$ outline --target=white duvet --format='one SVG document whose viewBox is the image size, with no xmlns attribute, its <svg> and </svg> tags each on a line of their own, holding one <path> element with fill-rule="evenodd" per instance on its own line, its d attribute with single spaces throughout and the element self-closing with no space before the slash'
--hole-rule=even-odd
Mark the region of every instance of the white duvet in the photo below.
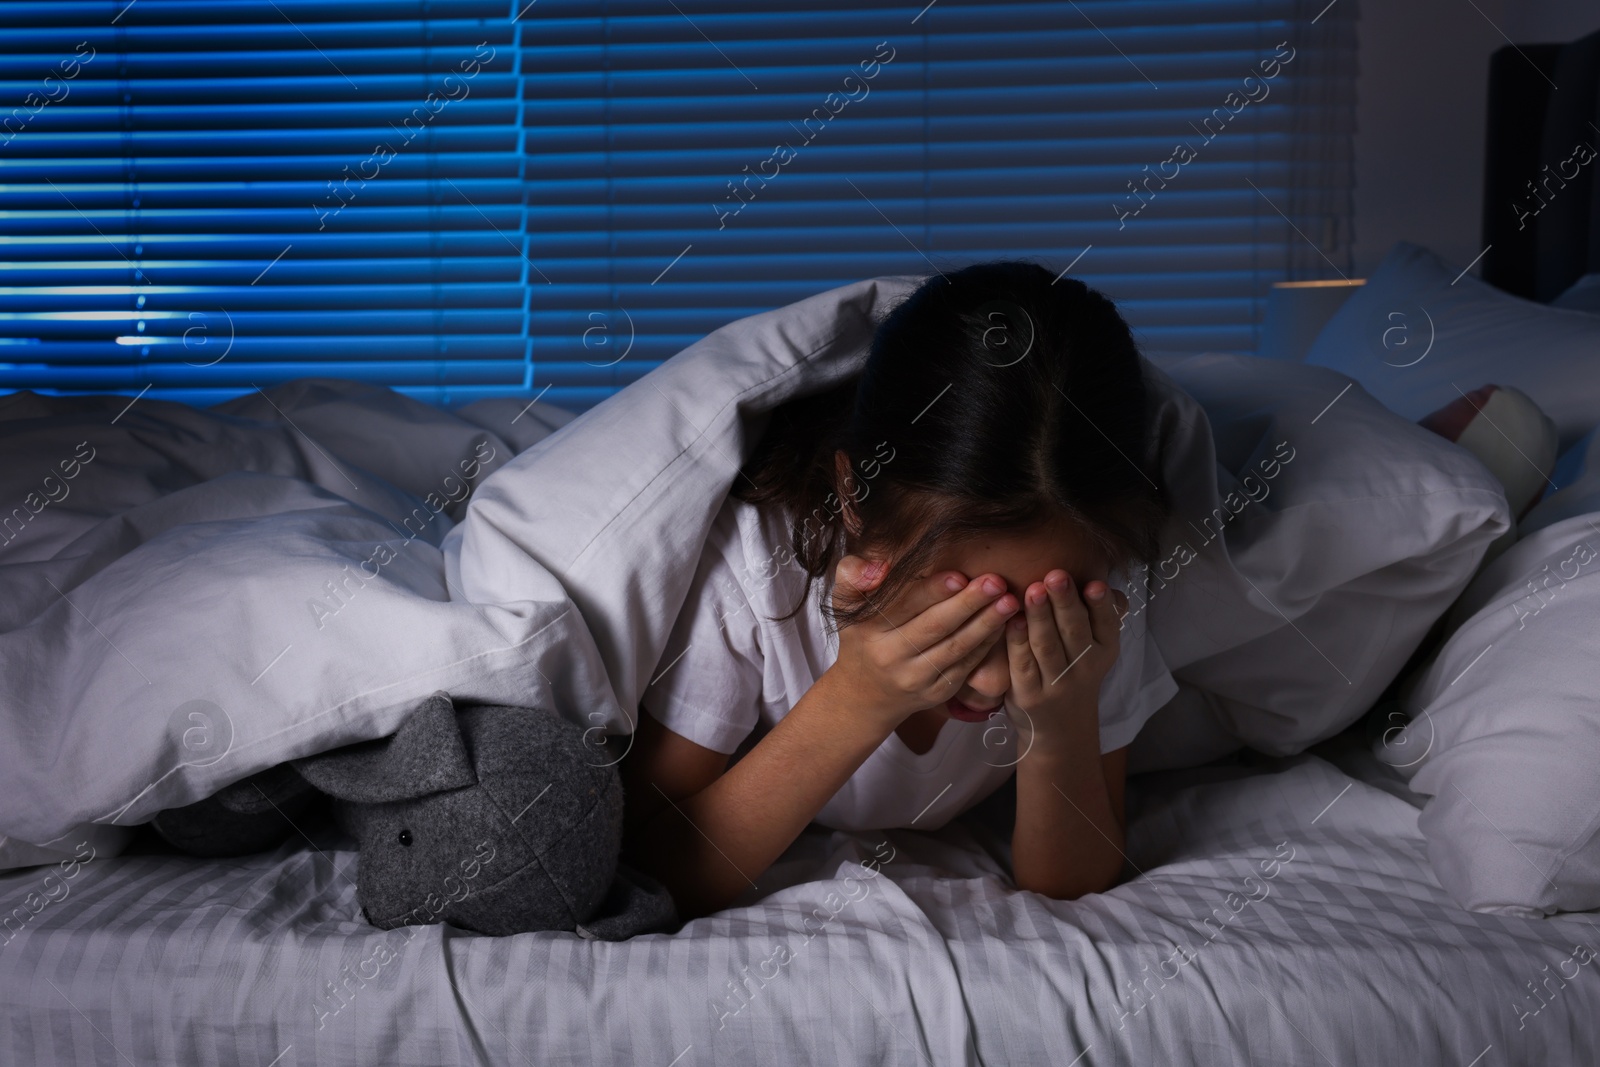
<svg viewBox="0 0 1600 1067">
<path fill-rule="evenodd" d="M 876 320 L 920 278 L 883 278 L 856 283 L 722 328 L 576 420 L 546 406 L 496 401 L 453 416 L 353 382 L 299 381 L 207 411 L 120 397 L 0 397 L 0 508 L 23 507 L 29 516 L 0 548 L 0 790 L 0 833 L 13 842 L 8 865 L 39 860 L 22 842 L 64 854 L 108 825 L 129 826 L 293 757 L 391 733 L 419 699 L 442 687 L 459 700 L 551 706 L 581 725 L 628 734 L 711 520 L 771 406 L 839 379 L 859 367 Z M 1510 520 L 1502 491 L 1471 456 L 1389 412 L 1336 372 L 1237 357 L 1198 357 L 1160 372 L 1165 471 L 1181 505 L 1169 542 L 1193 543 L 1149 605 L 1149 626 L 1176 678 L 1211 693 L 1206 722 L 1269 751 L 1293 752 L 1335 732 L 1367 708 Z M 1295 451 L 1263 495 L 1250 486 L 1281 444 Z M 1207 516 L 1218 516 L 1219 537 L 1200 539 Z"/>
<path fill-rule="evenodd" d="M 523 405 L 494 402 L 467 414 L 501 422 L 498 432 L 381 389 L 346 381 L 304 380 L 209 410 L 116 396 L 57 398 L 24 393 L 0 398 L 0 530 L 0 673 L 5 690 L 0 712 L 0 859 L 7 867 L 71 853 L 84 840 L 115 849 L 122 839 L 111 827 L 133 825 L 286 758 L 389 732 L 435 680 L 452 691 L 513 703 L 525 700 L 541 655 L 558 654 L 532 637 L 550 618 L 451 599 L 438 546 L 477 483 L 522 448 L 572 417 L 545 404 L 516 417 Z"/>
</svg>

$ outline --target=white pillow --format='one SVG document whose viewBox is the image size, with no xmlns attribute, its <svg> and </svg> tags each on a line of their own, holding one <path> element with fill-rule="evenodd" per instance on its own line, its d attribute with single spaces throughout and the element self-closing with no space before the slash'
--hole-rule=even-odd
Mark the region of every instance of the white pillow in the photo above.
<svg viewBox="0 0 1600 1067">
<path fill-rule="evenodd" d="M 1162 420 L 1167 478 L 1180 511 L 1163 538 L 1171 563 L 1151 568 L 1152 576 L 1171 578 L 1149 598 L 1149 627 L 1174 678 L 1203 694 L 1184 692 L 1152 718 L 1145 731 L 1169 731 L 1194 739 L 1194 763 L 1218 754 L 1220 729 L 1262 752 L 1288 756 L 1338 732 L 1367 711 L 1471 577 L 1489 544 L 1512 522 L 1504 491 L 1485 467 L 1464 450 L 1388 409 L 1337 371 L 1295 363 L 1239 355 L 1203 355 L 1154 372 L 1184 388 L 1199 406 L 1168 406 Z M 1153 738 L 1135 742 L 1129 766 L 1141 771 L 1183 765 L 1184 753 Z"/>
<path fill-rule="evenodd" d="M 1375 755 L 1410 777 L 1411 788 L 1429 796 L 1419 820 L 1438 881 L 1467 909 L 1534 917 L 1600 907 L 1600 656 L 1595 655 L 1600 626 L 1600 532 L 1589 513 L 1551 522 L 1524 537 L 1478 574 L 1451 615 L 1462 619 L 1433 658 L 1401 687 L 1400 708 L 1412 720 L 1375 744 Z"/>
<path fill-rule="evenodd" d="M 1577 441 L 1558 458 L 1541 498 L 1518 525 L 1519 536 L 1525 536 L 1561 520 L 1589 512 L 1600 512 L 1600 427 L 1596 427 Z"/>
<path fill-rule="evenodd" d="M 1305 363 L 1333 368 L 1352 377 L 1392 410 L 1414 421 L 1488 382 L 1525 391 L 1556 424 L 1563 451 L 1600 420 L 1600 316 L 1543 305 L 1512 296 L 1442 263 L 1432 252 L 1408 242 L 1397 243 L 1365 285 L 1356 290 L 1320 333 L 1307 354 Z"/>
</svg>

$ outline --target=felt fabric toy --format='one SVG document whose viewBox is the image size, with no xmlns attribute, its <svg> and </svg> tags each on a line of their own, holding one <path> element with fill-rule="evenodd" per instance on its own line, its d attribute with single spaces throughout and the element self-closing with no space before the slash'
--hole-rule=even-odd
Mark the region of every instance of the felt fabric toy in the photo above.
<svg viewBox="0 0 1600 1067">
<path fill-rule="evenodd" d="M 423 701 L 392 735 L 289 761 L 235 783 L 203 801 L 157 814 L 152 828 L 178 849 L 201 856 L 239 855 L 276 846 L 314 806 L 331 798 L 335 822 L 360 843 L 356 893 L 367 921 L 383 929 L 445 921 L 466 930 L 493 935 L 562 929 L 590 939 L 621 940 L 643 932 L 669 932 L 679 925 L 672 899 L 660 882 L 620 861 L 624 796 L 619 774 L 607 753 L 590 744 L 579 727 L 547 709 L 492 705 L 454 706 L 447 692 L 439 689 Z"/>
<path fill-rule="evenodd" d="M 1503 487 L 1515 521 L 1512 526 L 1491 543 L 1478 567 L 1479 572 L 1522 535 L 1517 523 L 1539 502 L 1557 462 L 1558 430 L 1555 423 L 1528 394 L 1514 387 L 1486 384 L 1459 397 L 1418 420 L 1419 425 L 1465 448 L 1480 461 Z"/>
<path fill-rule="evenodd" d="M 1492 562 L 1515 544 L 1527 532 L 1522 523 L 1539 502 L 1557 465 L 1558 426 L 1528 394 L 1514 387 L 1487 384 L 1468 392 L 1418 420 L 1419 425 L 1460 446 L 1477 458 L 1503 488 L 1513 517 L 1512 525 L 1491 542 L 1477 566 L 1475 576 L 1484 574 Z M 1369 729 L 1377 729 L 1386 739 L 1395 733 L 1396 695 L 1415 682 L 1426 665 L 1464 621 L 1463 598 L 1458 598 L 1432 625 L 1368 718 Z"/>
<path fill-rule="evenodd" d="M 1558 438 L 1556 423 L 1525 393 L 1513 387 L 1488 384 L 1463 395 L 1419 420 L 1420 425 L 1464 447 L 1483 463 L 1503 486 L 1514 517 L 1521 520 L 1541 498 L 1557 460 Z M 1519 536 L 1515 524 L 1490 547 L 1480 568 Z"/>
</svg>

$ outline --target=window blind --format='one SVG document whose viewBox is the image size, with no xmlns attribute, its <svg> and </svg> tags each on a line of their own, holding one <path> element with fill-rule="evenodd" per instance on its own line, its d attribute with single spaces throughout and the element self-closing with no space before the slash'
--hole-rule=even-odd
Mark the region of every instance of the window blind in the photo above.
<svg viewBox="0 0 1600 1067">
<path fill-rule="evenodd" d="M 430 400 L 460 399 L 528 383 L 521 130 L 512 11 L 503 0 L 436 3 L 390 0 L 272 0 L 69 2 L 0 4 L 0 388 L 139 392 L 205 404 L 295 377 L 317 375 L 387 383 Z"/>
<path fill-rule="evenodd" d="M 1349 273 L 1356 0 L 1082 0 L 877 6 L 838 0 L 523 0 L 514 4 L 139 1 L 135 4 L 8 4 L 4 91 L 20 100 L 85 38 L 100 51 L 0 149 L 0 210 L 26 233 L 7 227 L 2 343 L 29 354 L 0 367 L 0 387 L 144 388 L 214 399 L 302 373 L 366 377 L 445 404 L 509 389 L 582 411 L 721 324 L 867 276 L 951 269 L 987 258 L 1028 257 L 1088 282 L 1117 300 L 1146 349 L 1252 351 L 1271 282 Z M 341 178 L 454 70 L 484 40 L 495 50 L 469 87 L 365 185 Z M 233 338 L 227 360 L 206 364 L 219 336 Z"/>
<path fill-rule="evenodd" d="M 599 7 L 574 0 L 541 0 L 524 15 L 523 66 L 531 256 L 554 282 L 530 292 L 535 376 L 571 388 L 605 370 L 638 374 L 724 322 L 866 276 L 945 270 L 993 257 L 1025 256 L 1080 278 L 1116 299 L 1147 349 L 1252 351 L 1271 282 L 1349 273 L 1355 0 L 1303 4 L 1289 0 L 1085 0 L 984 4 L 961 0 L 874 7 L 846 0 L 789 0 L 755 9 L 732 0 L 609 0 Z"/>
</svg>

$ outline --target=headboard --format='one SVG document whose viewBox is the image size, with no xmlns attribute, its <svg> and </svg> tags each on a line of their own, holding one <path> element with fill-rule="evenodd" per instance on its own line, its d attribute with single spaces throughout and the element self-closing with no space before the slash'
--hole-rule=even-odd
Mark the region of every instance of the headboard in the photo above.
<svg viewBox="0 0 1600 1067">
<path fill-rule="evenodd" d="M 1483 220 L 1483 279 L 1512 294 L 1547 303 L 1588 272 L 1600 272 L 1600 167 L 1600 34 L 1600 30 L 1569 44 L 1505 46 L 1490 59 Z"/>
</svg>

